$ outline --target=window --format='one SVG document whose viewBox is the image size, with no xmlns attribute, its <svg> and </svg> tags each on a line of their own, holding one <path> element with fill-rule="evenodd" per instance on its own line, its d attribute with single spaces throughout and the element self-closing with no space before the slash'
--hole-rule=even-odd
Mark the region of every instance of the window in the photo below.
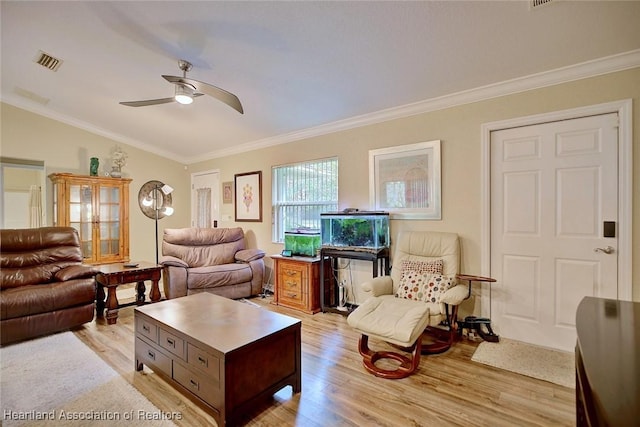
<svg viewBox="0 0 640 427">
<path fill-rule="evenodd" d="M 284 232 L 300 228 L 320 229 L 320 213 L 338 210 L 338 158 L 330 158 L 274 167 L 272 171 L 273 234 L 273 242 L 284 242 Z"/>
</svg>

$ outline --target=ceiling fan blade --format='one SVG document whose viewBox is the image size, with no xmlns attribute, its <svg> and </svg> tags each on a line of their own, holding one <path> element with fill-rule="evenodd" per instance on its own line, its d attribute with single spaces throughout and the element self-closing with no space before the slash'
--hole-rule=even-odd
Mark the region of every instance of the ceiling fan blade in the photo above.
<svg viewBox="0 0 640 427">
<path fill-rule="evenodd" d="M 121 106 L 122 105 L 133 107 L 138 107 L 154 105 L 163 104 L 173 102 L 175 102 L 175 100 L 172 96 L 171 98 L 165 98 L 148 100 L 136 101 L 124 102 L 120 102 Z"/>
<path fill-rule="evenodd" d="M 136 107 L 155 105 L 168 103 L 175 102 L 175 97 L 165 98 L 149 100 L 137 101 L 124 102 L 120 102 L 121 105 Z M 194 98 L 204 95 L 201 93 L 195 93 L 192 95 Z"/>
<path fill-rule="evenodd" d="M 213 97 L 223 102 L 236 110 L 242 114 L 244 113 L 242 105 L 237 96 L 229 92 L 217 87 L 204 82 L 184 77 L 163 75 L 162 77 L 168 81 L 175 84 L 181 83 L 190 85 L 195 87 L 196 91 Z"/>
</svg>

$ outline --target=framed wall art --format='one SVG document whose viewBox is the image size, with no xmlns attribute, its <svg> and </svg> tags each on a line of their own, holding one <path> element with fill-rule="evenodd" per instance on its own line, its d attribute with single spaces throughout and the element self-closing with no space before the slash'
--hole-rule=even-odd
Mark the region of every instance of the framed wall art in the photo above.
<svg viewBox="0 0 640 427">
<path fill-rule="evenodd" d="M 255 171 L 253 172 L 244 173 L 234 175 L 235 190 L 235 221 L 240 222 L 262 222 L 262 171 Z"/>
<path fill-rule="evenodd" d="M 229 181 L 231 182 L 224 182 L 223 181 L 222 186 L 223 204 L 229 204 L 233 203 L 233 182 Z"/>
<path fill-rule="evenodd" d="M 441 173 L 440 140 L 424 142 L 373 150 L 369 150 L 369 187 L 371 207 L 376 210 L 389 211 L 391 219 L 418 219 L 441 220 Z"/>
</svg>

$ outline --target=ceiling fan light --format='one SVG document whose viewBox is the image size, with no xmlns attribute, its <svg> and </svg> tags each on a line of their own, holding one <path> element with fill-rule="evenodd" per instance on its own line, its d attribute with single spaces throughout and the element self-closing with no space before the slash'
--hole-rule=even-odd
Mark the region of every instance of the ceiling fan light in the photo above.
<svg viewBox="0 0 640 427">
<path fill-rule="evenodd" d="M 179 103 L 185 105 L 191 104 L 193 101 L 193 95 L 194 91 L 187 86 L 177 84 L 176 86 L 174 99 Z"/>
</svg>

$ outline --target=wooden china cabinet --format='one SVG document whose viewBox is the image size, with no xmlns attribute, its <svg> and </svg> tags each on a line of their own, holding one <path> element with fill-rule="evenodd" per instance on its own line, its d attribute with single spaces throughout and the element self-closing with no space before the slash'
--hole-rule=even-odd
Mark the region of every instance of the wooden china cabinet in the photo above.
<svg viewBox="0 0 640 427">
<path fill-rule="evenodd" d="M 53 226 L 71 226 L 78 230 L 83 254 L 84 262 L 92 264 L 103 264 L 129 261 L 129 185 L 132 179 L 76 175 L 68 173 L 56 173 L 49 175 L 53 185 Z"/>
</svg>

